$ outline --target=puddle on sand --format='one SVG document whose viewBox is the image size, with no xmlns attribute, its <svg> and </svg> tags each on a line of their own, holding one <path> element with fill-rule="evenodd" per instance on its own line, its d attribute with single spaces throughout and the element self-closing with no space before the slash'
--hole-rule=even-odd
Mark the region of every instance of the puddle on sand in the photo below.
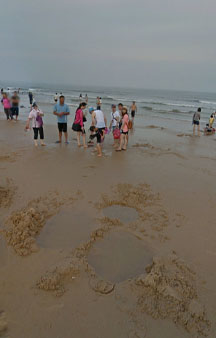
<svg viewBox="0 0 216 338">
<path fill-rule="evenodd" d="M 133 235 L 127 232 L 121 231 L 116 231 L 110 233 L 105 236 L 103 240 L 97 241 L 89 253 L 88 260 L 89 264 L 93 267 L 98 275 L 104 279 L 115 283 L 124 281 L 130 278 L 133 278 L 141 274 L 145 273 L 145 267 L 152 262 L 153 253 L 147 245 L 143 241 L 138 239 Z"/>
<path fill-rule="evenodd" d="M 74 249 L 82 243 L 88 240 L 90 233 L 97 228 L 97 225 L 94 218 L 90 216 L 87 212 L 78 212 L 73 209 L 71 210 L 63 210 L 49 220 L 46 224 L 37 238 L 37 243 L 40 247 L 54 249 Z"/>
<path fill-rule="evenodd" d="M 111 218 L 115 218 L 119 219 L 122 223 L 129 223 L 134 221 L 138 218 L 138 214 L 137 212 L 134 208 L 126 207 L 118 205 L 113 205 L 103 209 L 103 212 L 105 216 Z"/>
</svg>

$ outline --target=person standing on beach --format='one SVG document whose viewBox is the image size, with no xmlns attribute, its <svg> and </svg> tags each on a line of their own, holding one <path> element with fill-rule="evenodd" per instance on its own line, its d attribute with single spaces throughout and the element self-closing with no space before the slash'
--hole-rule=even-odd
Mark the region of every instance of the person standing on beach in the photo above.
<svg viewBox="0 0 216 338">
<path fill-rule="evenodd" d="M 119 140 L 114 137 L 115 129 L 117 129 L 119 127 L 120 117 L 119 111 L 116 110 L 116 105 L 114 104 L 112 104 L 111 109 L 112 109 L 111 113 L 110 130 L 112 131 L 114 139 L 114 142 L 113 147 L 115 147 L 117 145 L 118 141 Z"/>
<path fill-rule="evenodd" d="M 92 127 L 91 125 L 92 131 L 96 132 L 97 140 L 97 145 L 98 157 L 101 157 L 102 155 L 102 149 L 101 144 L 104 140 L 105 136 L 105 130 L 107 127 L 107 120 L 104 114 L 101 110 L 95 110 L 91 112 L 92 120 Z"/>
<path fill-rule="evenodd" d="M 201 108 L 198 108 L 197 112 L 194 113 L 192 122 L 193 126 L 193 135 L 195 135 L 196 128 L 197 126 L 197 132 L 199 137 L 200 135 L 200 118 L 201 118 L 200 114 L 201 112 Z"/>
<path fill-rule="evenodd" d="M 83 98 L 81 93 L 79 97 L 80 103 L 84 102 L 83 101 Z"/>
<path fill-rule="evenodd" d="M 62 132 L 64 133 L 65 141 L 66 144 L 68 144 L 67 122 L 67 116 L 71 113 L 67 104 L 65 104 L 65 99 L 64 95 L 61 95 L 59 98 L 59 103 L 57 103 L 54 107 L 53 114 L 57 116 L 58 127 L 59 133 L 59 140 L 55 142 L 61 144 L 62 142 Z"/>
<path fill-rule="evenodd" d="M 132 122 L 134 122 L 135 115 L 137 112 L 137 108 L 136 103 L 137 102 L 133 101 L 131 106 L 130 109 L 131 114 Z"/>
<path fill-rule="evenodd" d="M 86 93 L 85 98 L 85 102 L 87 106 L 88 104 L 88 95 Z"/>
<path fill-rule="evenodd" d="M 99 95 L 96 100 L 96 104 L 97 110 L 100 110 L 101 108 L 101 101 Z"/>
<path fill-rule="evenodd" d="M 33 94 L 30 90 L 28 96 L 29 94 L 29 102 L 32 109 L 33 98 Z"/>
<path fill-rule="evenodd" d="M 16 116 L 16 121 L 17 121 L 19 113 L 19 105 L 20 99 L 16 91 L 15 91 L 12 97 L 11 98 L 12 105 L 11 110 L 12 116 Z"/>
<path fill-rule="evenodd" d="M 58 99 L 58 94 L 56 92 L 56 95 L 54 97 L 54 101 L 57 105 Z"/>
<path fill-rule="evenodd" d="M 81 146 L 80 138 L 82 134 L 83 140 L 83 147 L 86 148 L 87 148 L 86 142 L 86 138 L 84 126 L 85 115 L 84 114 L 84 109 L 86 108 L 86 104 L 85 102 L 81 102 L 79 106 L 76 111 L 75 116 L 74 122 L 72 126 L 72 130 L 76 132 L 77 134 L 77 141 L 78 147 L 82 147 Z"/>
<path fill-rule="evenodd" d="M 127 149 L 128 139 L 128 135 L 129 127 L 128 129 L 129 118 L 128 114 L 127 107 L 124 106 L 122 110 L 122 120 L 121 131 L 120 144 L 118 149 L 115 150 L 118 151 L 125 150 Z"/>
<path fill-rule="evenodd" d="M 28 130 L 30 129 L 30 121 L 32 121 L 32 126 L 34 133 L 34 143 L 37 148 L 38 145 L 38 133 L 40 136 L 40 140 L 41 146 L 45 146 L 44 139 L 43 123 L 42 116 L 44 116 L 44 114 L 38 107 L 36 103 L 33 103 L 32 109 L 27 120 L 25 129 Z"/>
<path fill-rule="evenodd" d="M 13 120 L 13 117 L 11 111 L 11 105 L 10 100 L 5 92 L 4 94 L 3 92 L 3 97 L 1 101 L 3 105 L 5 114 L 7 118 L 7 120 Z"/>
</svg>

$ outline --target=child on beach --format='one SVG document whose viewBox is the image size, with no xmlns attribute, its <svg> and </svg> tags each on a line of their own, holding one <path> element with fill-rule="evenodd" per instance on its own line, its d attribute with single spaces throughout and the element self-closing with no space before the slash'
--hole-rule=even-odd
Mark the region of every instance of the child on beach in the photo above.
<svg viewBox="0 0 216 338">
<path fill-rule="evenodd" d="M 111 113 L 110 130 L 112 130 L 114 141 L 113 147 L 117 146 L 118 144 L 118 140 L 115 136 L 115 131 L 118 127 L 119 129 L 120 116 L 119 111 L 116 110 L 116 106 L 114 103 L 111 107 L 112 109 Z"/>
<path fill-rule="evenodd" d="M 94 135 L 95 134 L 91 135 L 97 137 L 97 145 L 98 157 L 101 157 L 102 155 L 102 149 L 101 144 L 104 140 L 105 136 L 105 130 L 107 127 L 107 120 L 104 114 L 101 110 L 95 110 L 91 112 L 92 118 L 92 127 L 95 127 L 95 129 L 92 128 L 89 130 L 94 131 L 97 133 Z M 93 136 L 92 139 L 94 138 Z"/>
<path fill-rule="evenodd" d="M 215 114 L 211 114 L 209 121 L 209 127 L 212 128 L 213 127 L 214 119 L 215 121 L 214 115 Z"/>
<path fill-rule="evenodd" d="M 37 148 L 38 145 L 38 141 L 37 143 L 38 137 L 38 133 L 40 136 L 40 140 L 41 146 L 45 146 L 44 142 L 44 138 L 43 123 L 42 116 L 44 116 L 44 112 L 40 111 L 36 103 L 34 103 L 32 107 L 34 107 L 33 108 L 30 113 L 26 125 L 25 129 L 27 130 L 30 129 L 30 121 L 32 121 L 32 126 L 34 133 L 34 143 Z"/>
<path fill-rule="evenodd" d="M 197 127 L 198 136 L 200 136 L 200 118 L 201 108 L 198 108 L 197 112 L 194 113 L 192 122 L 193 126 L 193 135 L 195 135 L 196 125 Z"/>
<path fill-rule="evenodd" d="M 121 131 L 120 144 L 116 151 L 126 150 L 127 149 L 128 139 L 128 135 L 129 127 L 128 129 L 129 118 L 128 114 L 127 107 L 124 106 L 122 110 L 122 120 Z"/>
<path fill-rule="evenodd" d="M 5 114 L 8 121 L 9 120 L 13 120 L 13 118 L 11 110 L 11 105 L 10 100 L 5 92 L 4 94 L 3 92 L 3 97 L 1 101 L 3 105 Z"/>
<path fill-rule="evenodd" d="M 101 144 L 104 140 L 104 131 L 100 128 L 101 129 L 94 127 L 96 126 L 91 126 L 90 129 L 91 133 L 90 138 L 92 141 L 95 137 L 97 140 L 97 145 L 98 157 L 101 157 L 102 155 L 102 149 Z"/>
</svg>

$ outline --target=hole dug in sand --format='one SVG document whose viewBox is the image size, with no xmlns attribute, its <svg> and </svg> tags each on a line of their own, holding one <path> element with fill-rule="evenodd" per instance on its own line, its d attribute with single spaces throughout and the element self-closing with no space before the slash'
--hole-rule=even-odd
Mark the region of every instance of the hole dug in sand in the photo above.
<svg viewBox="0 0 216 338">
<path fill-rule="evenodd" d="M 142 241 L 138 239 L 133 235 L 125 231 L 115 231 L 110 233 L 109 233 L 100 241 L 95 242 L 87 258 L 88 262 L 94 269 L 97 275 L 104 279 L 113 283 L 118 283 L 137 276 L 145 272 L 145 267 L 152 262 L 152 253 L 150 249 Z"/>
<path fill-rule="evenodd" d="M 137 211 L 133 208 L 119 205 L 111 205 L 113 206 L 109 206 L 103 209 L 103 212 L 106 217 L 113 219 L 118 219 L 123 223 L 129 223 L 137 220 L 139 216 Z"/>
<path fill-rule="evenodd" d="M 73 249 L 80 245 L 84 241 L 88 240 L 89 234 L 95 227 L 95 220 L 87 213 L 82 213 L 78 212 L 74 209 L 70 210 L 63 210 L 49 220 L 44 227 L 37 238 L 37 243 L 40 247 L 52 249 Z"/>
</svg>

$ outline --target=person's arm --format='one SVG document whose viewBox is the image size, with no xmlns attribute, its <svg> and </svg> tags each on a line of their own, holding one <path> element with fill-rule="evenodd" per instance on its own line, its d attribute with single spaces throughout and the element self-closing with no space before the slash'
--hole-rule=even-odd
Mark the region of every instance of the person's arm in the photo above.
<svg viewBox="0 0 216 338">
<path fill-rule="evenodd" d="M 60 115 L 57 111 L 53 111 L 53 114 L 60 117 Z"/>
<path fill-rule="evenodd" d="M 92 113 L 92 126 L 95 126 L 96 124 L 95 113 Z"/>
<path fill-rule="evenodd" d="M 44 113 L 41 111 L 39 111 L 39 115 L 42 116 L 44 116 Z"/>
<path fill-rule="evenodd" d="M 30 120 L 32 120 L 32 116 L 33 117 L 31 113 L 31 111 L 29 115 L 29 116 L 26 122 L 25 130 L 30 129 Z"/>
<path fill-rule="evenodd" d="M 107 119 L 105 115 L 104 114 L 104 118 L 106 129 L 107 127 Z"/>
<path fill-rule="evenodd" d="M 135 110 L 137 114 L 137 106 L 135 106 Z"/>
<path fill-rule="evenodd" d="M 84 128 L 83 121 L 83 112 L 80 108 L 80 123 L 82 130 Z"/>
</svg>

